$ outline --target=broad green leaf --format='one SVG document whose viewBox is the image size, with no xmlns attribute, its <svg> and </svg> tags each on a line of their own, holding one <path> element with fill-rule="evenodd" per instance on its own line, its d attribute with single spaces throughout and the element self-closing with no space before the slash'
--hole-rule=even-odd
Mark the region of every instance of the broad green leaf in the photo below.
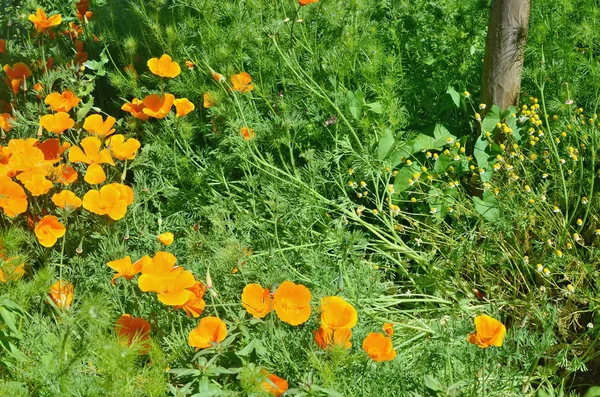
<svg viewBox="0 0 600 397">
<path fill-rule="evenodd" d="M 378 160 L 382 161 L 386 158 L 392 147 L 394 144 L 395 140 L 392 130 L 386 129 L 383 133 L 379 140 L 378 147 Z"/>
<path fill-rule="evenodd" d="M 383 110 L 382 106 L 380 102 L 375 102 L 371 103 L 368 103 L 364 105 L 371 111 L 377 114 L 383 114 Z"/>
<path fill-rule="evenodd" d="M 491 109 L 486 115 L 482 123 L 483 132 L 492 132 L 501 119 L 501 109 L 496 105 L 492 105 Z"/>
<path fill-rule="evenodd" d="M 78 110 L 76 115 L 77 119 L 77 122 L 81 122 L 86 116 L 89 112 L 93 106 L 94 102 L 94 98 L 92 96 L 91 98 L 88 102 L 83 104 Z"/>
<path fill-rule="evenodd" d="M 453 102 L 458 109 L 460 106 L 460 94 L 451 86 L 449 86 L 446 92 L 448 94 L 449 94 Z"/>
<path fill-rule="evenodd" d="M 600 397 L 600 386 L 593 386 L 588 390 L 584 396 L 585 397 Z"/>
<path fill-rule="evenodd" d="M 395 179 L 394 184 L 394 189 L 395 193 L 400 193 L 409 189 L 412 186 L 409 184 L 409 180 L 412 179 L 414 174 L 420 172 L 417 164 L 415 162 L 410 166 L 406 166 L 400 169 Z"/>
<path fill-rule="evenodd" d="M 477 164 L 479 168 L 488 169 L 489 167 L 489 159 L 490 155 L 488 154 L 487 150 L 489 143 L 488 139 L 483 132 L 482 132 L 477 140 L 476 140 L 473 153 Z"/>
<path fill-rule="evenodd" d="M 0 315 L 5 325 L 10 329 L 12 333 L 10 336 L 15 337 L 13 338 L 21 339 L 22 337 L 21 333 L 18 330 L 15 323 L 15 318 L 14 314 L 9 311 L 5 308 L 4 307 L 0 307 Z"/>
<path fill-rule="evenodd" d="M 499 217 L 498 201 L 494 194 L 486 189 L 483 194 L 483 200 L 478 197 L 473 197 L 475 209 L 479 214 L 483 216 L 485 220 L 492 222 L 497 220 Z"/>
</svg>

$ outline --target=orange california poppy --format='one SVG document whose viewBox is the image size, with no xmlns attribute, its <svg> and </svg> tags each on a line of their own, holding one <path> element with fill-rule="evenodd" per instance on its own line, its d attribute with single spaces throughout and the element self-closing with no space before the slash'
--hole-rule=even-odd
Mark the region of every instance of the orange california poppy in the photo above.
<svg viewBox="0 0 600 397">
<path fill-rule="evenodd" d="M 333 330 L 336 330 L 342 328 L 352 328 L 356 325 L 358 317 L 356 309 L 349 303 L 340 297 L 334 296 L 326 297 L 321 300 L 321 324 Z"/>
<path fill-rule="evenodd" d="M 231 79 L 232 85 L 232 89 L 244 93 L 250 92 L 254 89 L 254 85 L 251 83 L 252 79 L 249 73 L 245 72 L 240 73 L 232 76 Z"/>
<path fill-rule="evenodd" d="M 176 109 L 176 113 L 177 117 L 184 117 L 195 109 L 195 105 L 190 101 L 186 98 L 182 98 L 178 99 L 175 99 L 173 103 L 174 103 Z"/>
<path fill-rule="evenodd" d="M 18 62 L 12 66 L 8 65 L 4 65 L 3 69 L 7 76 L 7 84 L 11 86 L 12 90 L 15 95 L 18 93 L 21 86 L 26 79 L 32 75 L 32 72 L 26 64 L 22 62 Z"/>
<path fill-rule="evenodd" d="M 38 143 L 36 147 L 42 151 L 44 155 L 44 159 L 48 161 L 55 161 L 59 160 L 60 156 L 72 145 L 67 142 L 60 143 L 59 139 L 55 138 L 51 138 Z"/>
<path fill-rule="evenodd" d="M 41 99 L 44 93 L 44 86 L 41 82 L 37 82 L 32 88 L 35 93 L 36 91 L 36 97 L 40 99 Z"/>
<path fill-rule="evenodd" d="M 287 391 L 289 387 L 288 382 L 284 379 L 274 374 L 271 374 L 265 371 L 263 371 L 267 379 L 261 383 L 261 388 L 268 393 L 274 396 L 280 396 Z"/>
<path fill-rule="evenodd" d="M 78 179 L 78 174 L 76 170 L 71 166 L 68 166 L 60 165 L 56 168 L 58 168 L 58 182 L 59 182 L 64 185 L 69 185 L 74 182 Z"/>
<path fill-rule="evenodd" d="M 201 319 L 197 327 L 191 331 L 188 337 L 189 345 L 197 350 L 211 347 L 213 344 L 222 342 L 227 337 L 227 329 L 225 323 L 217 317 L 209 316 Z"/>
<path fill-rule="evenodd" d="M 50 287 L 49 294 L 50 298 L 59 309 L 69 309 L 73 300 L 74 290 L 74 286 L 69 281 L 59 280 Z"/>
<path fill-rule="evenodd" d="M 149 116 L 143 112 L 144 107 L 143 101 L 133 97 L 131 103 L 126 103 L 120 108 L 124 111 L 128 112 L 135 117 L 143 121 L 148 120 Z"/>
<path fill-rule="evenodd" d="M 506 327 L 499 321 L 487 315 L 483 314 L 476 317 L 475 319 L 476 333 L 471 333 L 468 337 L 468 342 L 477 345 L 482 348 L 493 346 L 501 347 L 506 333 Z"/>
<path fill-rule="evenodd" d="M 0 116 L 0 127 L 3 131 L 8 132 L 12 129 L 12 124 L 11 126 L 10 120 L 13 119 L 12 115 L 8 113 L 1 113 Z"/>
<path fill-rule="evenodd" d="M 81 100 L 72 92 L 68 90 L 66 90 L 61 94 L 57 92 L 53 92 L 46 97 L 44 102 L 55 112 L 68 112 L 74 107 L 79 104 Z"/>
<path fill-rule="evenodd" d="M 380 333 L 375 333 L 371 332 L 366 337 L 363 342 L 363 350 L 367 353 L 369 357 L 375 361 L 381 362 L 386 361 L 390 361 L 396 357 L 396 353 L 393 348 L 391 338 L 387 337 Z"/>
<path fill-rule="evenodd" d="M 383 330 L 388 336 L 392 336 L 394 333 L 394 328 L 393 324 L 389 323 L 384 323 L 383 326 Z"/>
<path fill-rule="evenodd" d="M 106 142 L 106 144 L 109 148 L 115 158 L 122 161 L 127 160 L 133 160 L 136 156 L 138 150 L 141 146 L 140 142 L 134 138 L 130 138 L 125 141 L 125 137 L 120 134 L 115 134 L 110 137 Z"/>
<path fill-rule="evenodd" d="M 156 275 L 160 275 L 172 272 L 176 267 L 175 267 L 177 259 L 172 253 L 166 252 L 161 251 L 156 253 L 151 262 L 146 265 L 142 267 L 142 273 L 155 276 Z M 180 269 L 179 267 L 176 268 Z"/>
<path fill-rule="evenodd" d="M 112 128 L 117 120 L 113 116 L 108 116 L 105 122 L 100 114 L 94 114 L 87 117 L 84 122 L 83 127 L 87 132 L 100 138 L 105 138 L 113 133 L 116 129 Z"/>
<path fill-rule="evenodd" d="M 144 108 L 142 109 L 143 113 L 151 117 L 161 119 L 167 116 L 170 111 L 175 98 L 172 94 L 166 93 L 161 97 L 156 94 L 152 94 L 145 97 L 143 101 Z"/>
<path fill-rule="evenodd" d="M 38 8 L 36 14 L 31 14 L 28 19 L 28 20 L 32 22 L 37 32 L 40 33 L 44 32 L 50 27 L 58 25 L 62 22 L 62 18 L 60 14 L 56 14 L 49 17 L 47 17 L 44 11 L 40 8 Z"/>
<path fill-rule="evenodd" d="M 350 328 L 345 328 L 331 329 L 326 326 L 322 325 L 315 333 L 314 337 L 317 344 L 321 349 L 325 350 L 330 347 L 337 346 L 341 346 L 346 349 L 352 346 L 350 340 L 352 336 L 352 332 Z"/>
<path fill-rule="evenodd" d="M 0 39 L 0 53 L 5 54 L 6 54 L 6 41 L 4 39 Z"/>
<path fill-rule="evenodd" d="M 111 281 L 112 285 L 115 285 L 115 280 L 121 277 L 125 278 L 126 280 L 130 280 L 137 274 L 141 272 L 143 266 L 151 262 L 151 258 L 146 255 L 137 261 L 133 263 L 131 261 L 131 257 L 127 256 L 121 259 L 116 260 L 108 262 L 106 265 L 117 272 L 113 277 Z"/>
<path fill-rule="evenodd" d="M 117 189 L 121 195 L 121 198 L 125 200 L 127 204 L 127 205 L 131 205 L 133 203 L 134 199 L 134 192 L 132 188 L 126 185 L 118 183 L 112 183 L 107 185 L 107 186 L 111 186 Z"/>
<path fill-rule="evenodd" d="M 302 6 L 303 6 L 314 3 L 319 2 L 319 0 L 299 0 L 299 5 Z"/>
<path fill-rule="evenodd" d="M 169 55 L 165 54 L 158 58 L 152 58 L 148 60 L 147 64 L 149 68 L 152 73 L 161 77 L 173 78 L 179 75 L 181 71 L 181 69 L 178 63 L 173 61 Z"/>
<path fill-rule="evenodd" d="M 190 297 L 186 303 L 180 306 L 174 306 L 174 309 L 177 310 L 183 308 L 188 318 L 190 317 L 190 315 L 196 318 L 200 316 L 204 310 L 206 303 L 203 298 L 206 291 L 206 286 L 200 281 L 196 281 L 194 285 L 188 289 L 194 296 Z"/>
<path fill-rule="evenodd" d="M 241 128 L 240 132 L 244 140 L 247 141 L 254 139 L 255 135 L 255 133 L 253 129 L 250 129 L 245 126 Z"/>
<path fill-rule="evenodd" d="M 20 279 L 24 274 L 24 262 L 17 265 L 13 264 L 10 259 L 6 259 L 0 258 L 0 262 L 4 262 L 3 266 L 0 266 L 0 282 L 6 283 L 8 281 L 15 281 Z"/>
<path fill-rule="evenodd" d="M 21 173 L 16 177 L 25 187 L 33 196 L 40 196 L 45 194 L 53 187 L 53 183 L 47 179 L 44 175 L 30 171 L 26 171 Z"/>
<path fill-rule="evenodd" d="M 244 287 L 241 299 L 242 299 L 242 305 L 254 318 L 264 318 L 272 309 L 272 302 L 270 290 L 258 284 L 249 284 Z"/>
<path fill-rule="evenodd" d="M 135 318 L 128 314 L 122 314 L 117 320 L 115 324 L 115 331 L 119 339 L 128 346 L 131 346 L 136 343 L 140 343 L 141 347 L 141 353 L 144 354 L 148 352 L 150 347 L 149 340 L 150 338 L 151 326 L 149 322 L 142 318 Z"/>
<path fill-rule="evenodd" d="M 59 113 L 45 115 L 40 118 L 39 124 L 47 130 L 56 134 L 60 134 L 66 130 L 72 128 L 75 123 L 68 113 L 64 112 L 57 112 Z"/>
<path fill-rule="evenodd" d="M 98 184 L 104 182 L 106 179 L 106 175 L 100 164 L 106 164 L 115 165 L 109 150 L 107 149 L 100 150 L 102 143 L 97 137 L 93 136 L 91 137 L 87 137 L 81 140 L 80 145 L 83 149 L 83 151 L 78 146 L 70 147 L 68 155 L 69 161 L 74 163 L 78 162 L 89 164 L 84 179 L 88 184 Z"/>
<path fill-rule="evenodd" d="M 0 208 L 2 208 L 5 214 L 10 217 L 13 217 L 26 211 L 28 206 L 27 196 L 23 188 L 17 183 L 12 181 L 12 179 L 4 175 L 0 175 Z"/>
<path fill-rule="evenodd" d="M 165 232 L 157 236 L 157 238 L 162 244 L 166 246 L 170 246 L 174 241 L 174 237 L 173 233 L 169 232 Z"/>
<path fill-rule="evenodd" d="M 210 67 L 209 66 L 209 71 L 214 80 L 219 83 L 224 83 L 226 82 L 226 78 L 221 74 L 216 72 Z"/>
<path fill-rule="evenodd" d="M 80 0 L 74 5 L 76 5 L 77 13 L 77 17 L 82 21 L 84 20 L 84 16 L 87 20 L 90 20 L 93 14 L 92 12 L 88 11 L 89 9 L 89 0 Z"/>
<path fill-rule="evenodd" d="M 127 206 L 132 203 L 130 202 L 133 192 L 131 192 L 131 196 L 126 192 L 132 189 L 127 186 L 114 183 L 103 186 L 98 190 L 91 190 L 86 193 L 83 198 L 83 207 L 87 210 L 98 215 L 108 215 L 111 219 L 116 220 L 122 219 L 126 215 Z"/>
<path fill-rule="evenodd" d="M 144 292 L 155 292 L 160 302 L 169 306 L 182 306 L 190 299 L 195 295 L 187 289 L 195 285 L 196 281 L 192 273 L 181 268 L 177 268 L 169 273 L 155 274 L 142 274 L 138 280 L 138 287 Z"/>
<path fill-rule="evenodd" d="M 34 230 L 40 244 L 45 247 L 52 247 L 56 243 L 58 239 L 64 236 L 66 230 L 65 226 L 61 223 L 56 216 L 46 215 L 39 221 Z"/>
<path fill-rule="evenodd" d="M 189 60 L 186 60 L 185 62 L 186 68 L 187 66 L 189 70 L 193 70 L 194 66 L 195 66 L 194 63 Z"/>
<path fill-rule="evenodd" d="M 290 281 L 284 281 L 277 289 L 273 297 L 274 301 L 273 308 L 280 320 L 291 325 L 298 325 L 307 321 L 310 315 L 311 311 L 310 303 L 312 296 L 309 290 L 306 286 L 300 284 L 296 284 Z"/>
<path fill-rule="evenodd" d="M 9 142 L 6 150 L 11 154 L 8 163 L 8 165 L 15 174 L 28 171 L 38 173 L 42 175 L 47 175 L 49 172 L 52 164 L 45 161 L 44 153 L 38 148 L 34 146 L 38 144 L 38 140 L 34 138 L 29 138 L 27 139 L 11 139 Z"/>
<path fill-rule="evenodd" d="M 57 207 L 68 210 L 73 210 L 77 208 L 81 207 L 82 203 L 81 199 L 76 196 L 73 192 L 67 190 L 63 190 L 59 193 L 56 193 L 52 196 L 51 200 Z"/>
<path fill-rule="evenodd" d="M 203 107 L 207 109 L 213 107 L 217 105 L 216 101 L 210 92 L 205 92 L 203 95 Z"/>
</svg>

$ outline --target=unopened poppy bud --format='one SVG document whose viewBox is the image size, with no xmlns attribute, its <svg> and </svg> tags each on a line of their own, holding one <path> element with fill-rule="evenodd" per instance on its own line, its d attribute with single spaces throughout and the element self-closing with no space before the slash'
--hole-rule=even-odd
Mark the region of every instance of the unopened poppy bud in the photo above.
<svg viewBox="0 0 600 397">
<path fill-rule="evenodd" d="M 125 234 L 123 238 L 125 240 L 129 240 L 130 236 L 129 228 L 127 225 Z"/>
<path fill-rule="evenodd" d="M 272 294 L 270 295 L 274 295 L 278 287 L 278 284 L 277 283 L 273 283 L 271 287 L 270 293 Z"/>
<path fill-rule="evenodd" d="M 76 249 L 76 253 L 79 254 L 81 254 L 83 251 L 83 245 L 82 247 L 83 241 L 83 237 L 82 237 L 78 246 Z"/>
<path fill-rule="evenodd" d="M 338 290 L 341 291 L 344 289 L 344 281 L 342 273 L 340 272 L 337 283 Z"/>
<path fill-rule="evenodd" d="M 207 289 L 211 289 L 213 288 L 213 284 L 212 279 L 211 277 L 209 268 L 207 268 L 206 279 L 206 285 Z"/>
</svg>

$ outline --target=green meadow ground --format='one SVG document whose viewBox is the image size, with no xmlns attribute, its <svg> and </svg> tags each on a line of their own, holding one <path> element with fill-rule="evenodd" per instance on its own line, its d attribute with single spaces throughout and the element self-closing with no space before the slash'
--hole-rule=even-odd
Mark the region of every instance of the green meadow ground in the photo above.
<svg viewBox="0 0 600 397">
<path fill-rule="evenodd" d="M 0 396 L 262 396 L 262 368 L 289 381 L 289 396 L 599 396 L 600 376 L 600 190 L 599 169 L 600 121 L 597 116 L 600 94 L 600 7 L 596 0 L 533 0 L 520 106 L 503 112 L 493 107 L 480 123 L 479 94 L 489 0 L 325 0 L 299 8 L 295 0 L 91 0 L 92 17 L 81 35 L 88 57 L 84 72 L 67 65 L 76 53 L 74 42 L 65 36 L 39 38 L 27 18 L 39 7 L 64 18 L 56 33 L 79 21 L 73 0 L 0 1 L 0 38 L 7 40 L 7 54 L 0 54 L 1 65 L 55 58 L 54 69 L 27 78 L 28 91 L 16 96 L 3 84 L 0 99 L 13 104 L 14 128 L 0 136 L 0 147 L 13 138 L 57 137 L 40 129 L 38 119 L 48 111 L 31 87 L 38 81 L 55 91 L 70 90 L 83 100 L 72 113 L 77 125 L 63 136 L 76 145 L 85 134 L 80 127 L 86 112 L 102 111 L 117 118 L 116 132 L 139 140 L 143 145 L 122 179 L 136 194 L 123 219 L 113 222 L 81 208 L 68 219 L 66 236 L 50 249 L 40 245 L 25 216 L 0 216 L 0 241 L 7 256 L 23 259 L 26 273 L 20 280 L 0 284 Z M 110 282 L 114 273 L 105 263 L 130 255 L 133 259 L 167 250 L 200 281 L 210 273 L 214 287 L 202 316 L 219 316 L 228 324 L 228 338 L 222 345 L 195 353 L 187 336 L 199 321 L 160 303 L 154 294 L 140 292 L 136 280 Z M 263 320 L 254 319 L 241 307 L 241 290 L 251 282 L 270 288 L 288 279 L 307 286 L 312 294 L 313 313 L 306 324 L 290 327 L 271 314 Z M 320 298 L 335 295 L 345 298 L 359 313 L 349 349 L 321 350 L 315 343 Z M 189 115 L 142 122 L 119 109 L 127 101 L 163 91 L 191 100 L 197 109 Z M 150 352 L 124 347 L 115 337 L 114 322 L 123 312 L 145 318 L 152 324 Z M 482 349 L 466 341 L 479 314 L 494 316 L 508 328 L 503 346 Z M 368 358 L 361 345 L 368 332 L 380 332 L 384 322 L 394 323 L 395 360 L 378 363 Z M 60 276 L 76 286 L 71 310 L 61 312 L 48 303 L 48 289 Z M 161 80 L 148 71 L 147 60 L 167 53 L 182 66 L 180 76 Z M 228 90 L 231 76 L 244 71 L 250 74 L 255 88 L 246 94 Z M 37 209 L 57 214 L 48 197 L 34 200 Z M 175 243 L 165 248 L 155 236 L 167 231 L 175 234 Z M 121 181 L 122 168 L 106 168 L 110 181 Z M 81 180 L 71 189 L 80 197 L 91 188 Z M 244 140 L 239 130 L 244 126 L 254 129 L 255 139 Z M 225 85 L 213 80 L 209 67 L 228 78 Z M 203 107 L 206 92 L 215 99 L 216 107 Z M 136 74 L 123 69 L 133 64 Z"/>
</svg>

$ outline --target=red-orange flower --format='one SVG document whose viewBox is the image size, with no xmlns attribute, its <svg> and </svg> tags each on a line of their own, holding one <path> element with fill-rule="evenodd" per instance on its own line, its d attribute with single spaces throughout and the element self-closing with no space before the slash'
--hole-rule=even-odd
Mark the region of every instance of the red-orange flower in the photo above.
<svg viewBox="0 0 600 397">
<path fill-rule="evenodd" d="M 51 299 L 59 309 L 69 309 L 71 304 L 73 300 L 74 290 L 74 286 L 69 281 L 59 280 L 50 287 L 49 295 Z"/>
<path fill-rule="evenodd" d="M 173 61 L 169 55 L 165 54 L 158 58 L 152 58 L 148 60 L 147 64 L 151 72 L 154 74 L 162 77 L 173 78 L 179 75 L 181 71 L 181 69 L 178 63 Z"/>
<path fill-rule="evenodd" d="M 10 120 L 13 119 L 12 115 L 8 113 L 1 113 L 0 116 L 0 128 L 6 132 L 9 132 L 12 128 L 12 124 L 11 126 Z"/>
<path fill-rule="evenodd" d="M 81 199 L 76 196 L 73 192 L 67 190 L 63 190 L 59 193 L 55 193 L 52 197 L 52 201 L 57 207 L 68 210 L 73 210 L 77 208 L 81 207 L 82 203 Z"/>
<path fill-rule="evenodd" d="M 92 12 L 88 11 L 89 9 L 89 0 L 80 0 L 76 3 L 77 15 L 78 19 L 82 20 L 83 21 L 85 16 L 85 19 L 90 20 L 93 14 Z"/>
<path fill-rule="evenodd" d="M 134 138 L 129 138 L 126 142 L 124 136 L 120 134 L 117 134 L 112 136 L 107 140 L 106 144 L 110 149 L 114 157 L 119 160 L 132 160 L 137 156 L 137 151 L 141 146 L 140 142 Z"/>
<path fill-rule="evenodd" d="M 144 107 L 143 101 L 136 98 L 132 99 L 131 103 L 126 103 L 120 108 L 124 111 L 131 113 L 135 117 L 143 121 L 148 120 L 149 116 L 143 112 Z"/>
<path fill-rule="evenodd" d="M 40 118 L 39 124 L 48 131 L 60 134 L 66 130 L 72 128 L 75 123 L 73 119 L 71 119 L 69 114 L 65 112 L 57 112 L 59 113 L 45 115 Z"/>
<path fill-rule="evenodd" d="M 353 345 L 350 341 L 352 336 L 352 332 L 350 328 L 346 328 L 332 329 L 326 326 L 322 325 L 315 333 L 314 337 L 317 344 L 321 349 L 325 350 L 330 347 L 335 346 L 341 346 L 345 348 L 349 348 Z"/>
<path fill-rule="evenodd" d="M 113 116 L 108 116 L 105 122 L 100 114 L 94 114 L 87 117 L 84 122 L 83 127 L 87 132 L 100 138 L 105 138 L 113 133 L 116 129 L 112 128 L 117 120 Z"/>
<path fill-rule="evenodd" d="M 189 60 L 187 60 L 186 59 L 185 64 L 188 68 L 189 70 L 193 70 L 194 66 L 195 66 L 194 63 Z"/>
<path fill-rule="evenodd" d="M 227 337 L 227 331 L 225 323 L 217 317 L 210 316 L 201 319 L 197 327 L 191 331 L 188 337 L 188 342 L 191 347 L 195 347 L 197 350 L 211 347 L 213 344 L 222 342 Z"/>
<path fill-rule="evenodd" d="M 274 303 L 273 308 L 280 320 L 291 325 L 298 325 L 307 321 L 310 315 L 311 311 L 310 303 L 312 296 L 308 288 L 303 285 L 294 283 L 290 281 L 284 281 L 277 289 L 274 295 Z"/>
<path fill-rule="evenodd" d="M 22 62 L 18 62 L 12 66 L 8 65 L 4 65 L 3 69 L 7 76 L 7 84 L 11 86 L 12 90 L 15 95 L 19 92 L 19 90 L 25 79 L 31 76 L 32 72 L 26 64 Z"/>
<path fill-rule="evenodd" d="M 68 112 L 81 101 L 74 93 L 66 89 L 62 94 L 54 92 L 50 94 L 46 97 L 44 102 L 49 105 L 52 110 L 56 112 Z"/>
<path fill-rule="evenodd" d="M 27 196 L 23 188 L 19 184 L 12 181 L 9 177 L 0 174 L 0 208 L 2 208 L 5 214 L 10 217 L 13 217 L 26 211 L 28 205 Z"/>
<path fill-rule="evenodd" d="M 284 379 L 274 374 L 271 374 L 265 371 L 264 372 L 266 377 L 266 381 L 262 382 L 261 386 L 263 390 L 274 396 L 280 396 L 287 391 L 289 387 L 288 382 Z"/>
<path fill-rule="evenodd" d="M 174 309 L 177 310 L 183 308 L 186 313 L 188 318 L 192 316 L 195 318 L 199 317 L 202 313 L 206 305 L 206 303 L 203 298 L 206 291 L 206 286 L 200 281 L 196 281 L 194 285 L 187 289 L 193 294 L 186 303 L 180 306 L 174 306 Z"/>
<path fill-rule="evenodd" d="M 300 6 L 304 6 L 309 4 L 319 2 L 319 0 L 299 0 L 299 4 Z"/>
<path fill-rule="evenodd" d="M 254 318 L 264 318 L 272 309 L 272 302 L 270 290 L 258 284 L 249 284 L 244 287 L 241 299 L 242 299 L 242 305 Z"/>
<path fill-rule="evenodd" d="M 0 39 L 0 53 L 5 54 L 6 54 L 6 41 L 4 39 Z"/>
<path fill-rule="evenodd" d="M 471 333 L 468 337 L 468 342 L 477 345 L 482 348 L 493 346 L 501 347 L 506 333 L 506 327 L 499 321 L 485 314 L 476 317 L 475 319 L 476 333 Z"/>
<path fill-rule="evenodd" d="M 232 76 L 231 79 L 232 85 L 232 89 L 244 93 L 250 92 L 254 89 L 254 85 L 251 83 L 252 79 L 249 73 L 245 72 L 240 73 Z"/>
<path fill-rule="evenodd" d="M 392 336 L 394 333 L 394 328 L 393 324 L 389 323 L 384 323 L 383 326 L 383 330 L 388 336 Z"/>
<path fill-rule="evenodd" d="M 61 223 L 56 216 L 46 215 L 41 219 L 37 225 L 34 230 L 40 244 L 45 247 L 52 247 L 56 243 L 58 239 L 64 236 L 66 230 L 65 226 Z"/>
<path fill-rule="evenodd" d="M 83 198 L 83 207 L 87 210 L 98 215 L 108 215 L 111 219 L 116 220 L 122 219 L 126 215 L 127 206 L 133 202 L 133 190 L 129 187 L 125 185 L 114 183 L 104 186 L 99 190 L 91 190 L 86 193 Z"/>
<path fill-rule="evenodd" d="M 104 182 L 106 179 L 106 175 L 100 164 L 106 164 L 115 165 L 108 149 L 100 150 L 102 144 L 99 138 L 93 137 L 86 137 L 79 143 L 84 150 L 83 151 L 77 146 L 70 148 L 68 157 L 70 162 L 79 162 L 88 164 L 87 171 L 84 180 L 90 184 L 98 184 Z"/>
<path fill-rule="evenodd" d="M 255 135 L 255 133 L 253 129 L 250 129 L 245 126 L 241 128 L 240 132 L 245 141 L 248 141 L 254 139 Z"/>
<path fill-rule="evenodd" d="M 393 348 L 391 338 L 387 337 L 380 333 L 375 333 L 371 332 L 366 337 L 363 342 L 363 350 L 367 353 L 369 357 L 375 361 L 381 362 L 386 361 L 390 361 L 396 357 L 396 353 Z"/>
<path fill-rule="evenodd" d="M 137 261 L 133 263 L 131 261 L 131 257 L 127 256 L 121 259 L 116 260 L 108 262 L 106 265 L 117 272 L 113 277 L 111 281 L 112 285 L 115 285 L 115 280 L 121 277 L 125 278 L 127 280 L 131 280 L 136 274 L 140 273 L 143 267 L 151 262 L 151 258 L 146 255 Z"/>
<path fill-rule="evenodd" d="M 59 139 L 55 138 L 50 138 L 38 143 L 36 147 L 42 151 L 44 156 L 44 159 L 50 161 L 58 161 L 60 156 L 64 153 L 65 150 L 69 148 L 71 144 L 67 142 L 60 143 Z"/>
<path fill-rule="evenodd" d="M 56 14 L 49 17 L 47 17 L 44 11 L 40 8 L 38 8 L 36 14 L 31 14 L 28 19 L 28 20 L 32 22 L 37 32 L 40 33 L 44 32 L 50 27 L 58 25 L 62 22 L 62 18 L 60 14 Z"/>
<path fill-rule="evenodd" d="M 115 324 L 115 331 L 119 339 L 129 346 L 133 345 L 135 343 L 140 343 L 142 348 L 140 352 L 143 354 L 147 353 L 150 347 L 149 341 L 151 329 L 151 326 L 149 322 L 142 318 L 135 318 L 128 314 L 123 314 L 117 320 Z"/>
<path fill-rule="evenodd" d="M 167 116 L 170 111 L 175 98 L 172 94 L 166 93 L 161 97 L 156 94 L 152 94 L 145 97 L 143 101 L 144 108 L 142 109 L 143 113 L 149 116 L 156 118 L 161 119 Z"/>
<path fill-rule="evenodd" d="M 326 297 L 321 300 L 321 324 L 332 330 L 336 330 L 342 328 L 352 329 L 356 324 L 358 318 L 356 309 L 349 303 L 340 297 L 334 296 Z"/>
<path fill-rule="evenodd" d="M 195 105 L 190 101 L 186 98 L 183 98 L 179 99 L 175 99 L 173 103 L 174 103 L 176 109 L 176 113 L 177 117 L 181 117 L 185 116 L 191 112 L 195 109 Z"/>
</svg>

